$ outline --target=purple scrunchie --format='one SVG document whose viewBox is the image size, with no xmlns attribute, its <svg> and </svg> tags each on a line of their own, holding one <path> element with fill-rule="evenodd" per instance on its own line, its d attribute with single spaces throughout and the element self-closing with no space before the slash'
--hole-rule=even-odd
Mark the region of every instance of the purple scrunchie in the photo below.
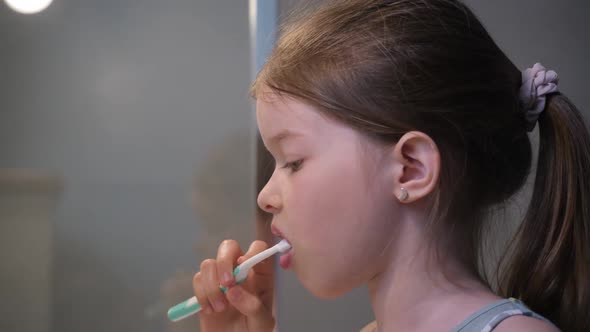
<svg viewBox="0 0 590 332">
<path fill-rule="evenodd" d="M 547 94 L 558 92 L 557 86 L 558 80 L 558 76 L 556 72 L 552 70 L 548 70 L 539 63 L 536 63 L 533 67 L 527 69 L 522 72 L 522 84 L 520 90 L 520 96 L 521 108 L 524 110 L 527 123 L 527 131 L 532 131 L 533 130 L 540 115 L 545 108 Z"/>
</svg>

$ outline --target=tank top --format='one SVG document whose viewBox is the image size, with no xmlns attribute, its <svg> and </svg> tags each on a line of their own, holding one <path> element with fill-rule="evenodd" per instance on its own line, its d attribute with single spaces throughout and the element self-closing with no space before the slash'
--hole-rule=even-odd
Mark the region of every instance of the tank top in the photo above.
<svg viewBox="0 0 590 332">
<path fill-rule="evenodd" d="M 479 310 L 471 315 L 455 328 L 450 331 L 453 332 L 489 332 L 491 331 L 504 320 L 512 316 L 521 315 L 532 317 L 539 319 L 554 325 L 551 321 L 529 309 L 522 301 L 514 298 L 507 298 L 483 307 Z"/>
<path fill-rule="evenodd" d="M 449 332 L 490 332 L 499 324 L 504 320 L 512 316 L 521 315 L 532 317 L 545 321 L 555 326 L 551 321 L 529 309 L 524 303 L 517 299 L 513 298 L 508 298 L 496 302 L 483 307 L 471 315 L 456 327 Z M 377 332 L 376 328 L 373 332 Z"/>
</svg>

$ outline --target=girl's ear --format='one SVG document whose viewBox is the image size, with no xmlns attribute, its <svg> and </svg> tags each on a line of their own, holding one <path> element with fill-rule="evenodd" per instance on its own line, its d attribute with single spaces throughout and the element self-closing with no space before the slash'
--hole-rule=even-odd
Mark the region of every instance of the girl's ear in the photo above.
<svg viewBox="0 0 590 332">
<path fill-rule="evenodd" d="M 394 175 L 393 194 L 403 203 L 407 203 L 416 201 L 430 194 L 437 186 L 440 170 L 440 156 L 438 148 L 432 139 L 427 135 L 421 132 L 415 131 L 411 131 L 402 136 L 393 148 L 393 156 L 395 164 L 393 169 Z"/>
</svg>

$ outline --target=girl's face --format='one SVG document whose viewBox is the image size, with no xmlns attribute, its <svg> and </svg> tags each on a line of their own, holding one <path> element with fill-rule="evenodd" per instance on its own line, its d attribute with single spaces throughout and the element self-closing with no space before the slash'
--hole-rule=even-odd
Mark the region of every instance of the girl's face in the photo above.
<svg viewBox="0 0 590 332">
<path fill-rule="evenodd" d="M 292 246 L 292 258 L 290 266 L 307 289 L 317 296 L 326 298 L 338 296 L 368 281 L 379 272 L 387 258 L 384 250 L 395 238 L 395 218 L 397 206 L 393 190 L 392 159 L 388 149 L 373 142 L 350 127 L 326 117 L 310 106 L 291 98 L 263 95 L 257 102 L 256 109 L 258 126 L 265 145 L 274 157 L 276 165 L 271 178 L 258 196 L 258 204 L 264 210 L 273 214 L 273 225 Z"/>
</svg>

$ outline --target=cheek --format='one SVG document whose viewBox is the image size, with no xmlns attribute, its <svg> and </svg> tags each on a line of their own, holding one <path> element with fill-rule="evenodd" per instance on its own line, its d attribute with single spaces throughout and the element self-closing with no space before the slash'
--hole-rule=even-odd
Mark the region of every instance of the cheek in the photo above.
<svg viewBox="0 0 590 332">
<path fill-rule="evenodd" d="M 294 262 L 296 271 L 302 282 L 311 292 L 320 297 L 332 297 L 337 296 L 364 282 L 369 278 L 374 267 L 367 265 L 376 263 L 374 257 L 380 254 L 381 242 L 387 240 L 382 225 L 377 220 L 383 212 L 383 202 L 375 199 L 384 195 L 374 186 L 369 187 L 361 169 L 350 166 L 348 168 L 336 167 L 327 170 L 315 168 L 314 172 L 298 178 L 294 178 L 287 203 L 289 214 L 289 230 L 297 248 Z"/>
<path fill-rule="evenodd" d="M 288 207 L 291 220 L 295 221 L 298 231 L 314 237 L 333 233 L 348 224 L 345 220 L 356 219 L 364 213 L 363 202 L 366 185 L 359 174 L 359 170 L 354 167 L 329 167 L 329 165 L 319 165 L 314 168 L 310 167 L 309 172 L 298 177 L 294 177 L 290 191 L 285 202 Z"/>
</svg>

